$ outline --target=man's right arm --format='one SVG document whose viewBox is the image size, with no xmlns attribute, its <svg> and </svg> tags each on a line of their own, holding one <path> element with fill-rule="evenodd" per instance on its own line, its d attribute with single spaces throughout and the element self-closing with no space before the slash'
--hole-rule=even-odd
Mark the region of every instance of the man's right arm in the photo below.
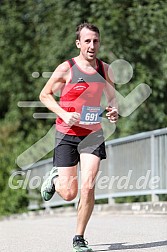
<svg viewBox="0 0 167 252">
<path fill-rule="evenodd" d="M 39 97 L 40 101 L 50 110 L 63 119 L 67 125 L 68 124 L 70 126 L 72 125 L 79 120 L 80 115 L 78 113 L 74 112 L 68 112 L 61 108 L 55 99 L 54 100 L 53 94 L 57 92 L 63 88 L 65 84 L 69 81 L 70 77 L 70 68 L 67 62 L 64 62 L 56 68 L 52 75 L 42 90 Z"/>
</svg>

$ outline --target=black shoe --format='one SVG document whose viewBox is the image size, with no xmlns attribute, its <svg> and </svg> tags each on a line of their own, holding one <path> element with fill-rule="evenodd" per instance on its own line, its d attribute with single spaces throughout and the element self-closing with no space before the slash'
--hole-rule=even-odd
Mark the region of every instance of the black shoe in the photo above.
<svg viewBox="0 0 167 252">
<path fill-rule="evenodd" d="M 93 252 L 93 250 L 89 247 L 88 246 L 88 242 L 82 237 L 75 237 L 73 240 L 73 252 Z"/>
</svg>

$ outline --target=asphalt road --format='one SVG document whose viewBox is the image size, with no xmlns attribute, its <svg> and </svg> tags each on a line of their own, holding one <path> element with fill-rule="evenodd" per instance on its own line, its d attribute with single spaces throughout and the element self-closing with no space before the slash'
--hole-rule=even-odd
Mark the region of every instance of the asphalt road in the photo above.
<svg viewBox="0 0 167 252">
<path fill-rule="evenodd" d="M 110 213 L 101 214 L 93 215 L 87 228 L 85 238 L 89 239 L 89 243 L 96 252 L 104 251 L 131 252 L 167 252 L 167 216 L 153 215 L 150 216 L 146 215 L 113 215 Z M 6 220 L 0 221 L 0 252 L 72 252 L 72 239 L 75 232 L 76 217 L 74 214 L 68 216 L 58 215 L 60 216 L 29 217 L 24 219 Z"/>
</svg>

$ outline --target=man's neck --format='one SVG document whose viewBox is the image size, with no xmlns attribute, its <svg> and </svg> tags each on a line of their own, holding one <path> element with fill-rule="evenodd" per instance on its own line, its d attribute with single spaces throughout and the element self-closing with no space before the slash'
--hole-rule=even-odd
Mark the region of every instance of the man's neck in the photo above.
<svg viewBox="0 0 167 252">
<path fill-rule="evenodd" d="M 97 62 L 96 58 L 91 60 L 87 60 L 80 55 L 74 58 L 77 64 L 81 66 L 81 64 L 83 68 L 92 68 L 92 66 L 95 70 L 97 67 Z"/>
</svg>

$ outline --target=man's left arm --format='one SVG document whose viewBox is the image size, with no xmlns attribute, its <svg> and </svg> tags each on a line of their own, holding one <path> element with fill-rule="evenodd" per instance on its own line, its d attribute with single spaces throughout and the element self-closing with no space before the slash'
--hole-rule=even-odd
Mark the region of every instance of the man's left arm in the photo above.
<svg viewBox="0 0 167 252">
<path fill-rule="evenodd" d="M 118 118 L 118 108 L 115 94 L 114 81 L 112 70 L 107 63 L 102 63 L 104 64 L 104 68 L 106 79 L 106 84 L 104 89 L 104 93 L 106 97 L 108 105 L 106 108 L 107 111 L 106 115 L 110 122 L 113 123 L 117 122 Z"/>
</svg>

